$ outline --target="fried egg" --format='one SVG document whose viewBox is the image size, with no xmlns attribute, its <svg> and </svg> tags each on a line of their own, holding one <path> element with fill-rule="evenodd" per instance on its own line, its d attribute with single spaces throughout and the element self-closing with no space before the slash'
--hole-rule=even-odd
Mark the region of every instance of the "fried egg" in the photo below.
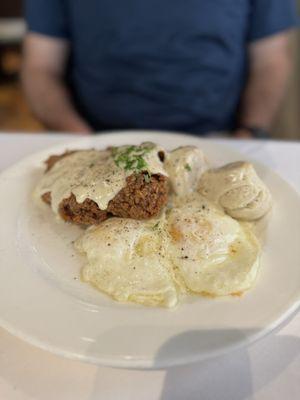
<svg viewBox="0 0 300 400">
<path fill-rule="evenodd" d="M 159 224 L 163 223 L 163 219 L 146 222 L 129 219 L 111 218 L 98 226 L 88 229 L 83 236 L 76 243 L 76 248 L 82 253 L 86 255 L 87 263 L 82 272 L 83 281 L 88 282 L 117 301 L 124 302 L 130 301 L 149 306 L 162 306 L 171 307 L 177 305 L 178 297 L 174 281 L 172 277 L 172 271 L 168 269 L 165 251 L 160 234 Z"/>
<path fill-rule="evenodd" d="M 87 257 L 87 263 L 82 272 L 82 278 L 117 301 L 124 302 L 130 301 L 149 306 L 157 306 L 174 307 L 183 294 L 193 293 L 201 295 L 221 296 L 243 292 L 253 285 L 258 271 L 260 247 L 252 232 L 240 223 L 224 213 L 223 209 L 218 207 L 197 192 L 184 198 L 176 197 L 174 205 L 157 219 L 145 222 L 127 219 L 112 218 L 95 227 L 89 228 L 76 244 L 77 249 Z"/>
<path fill-rule="evenodd" d="M 205 198 L 198 194 L 193 194 L 170 210 L 167 222 L 167 230 L 170 238 L 167 251 L 176 273 L 185 284 L 189 291 L 200 294 L 207 294 L 213 296 L 221 296 L 243 292 L 252 286 L 256 278 L 259 265 L 260 246 L 252 232 L 240 223 L 224 213 L 224 211 Z"/>
</svg>

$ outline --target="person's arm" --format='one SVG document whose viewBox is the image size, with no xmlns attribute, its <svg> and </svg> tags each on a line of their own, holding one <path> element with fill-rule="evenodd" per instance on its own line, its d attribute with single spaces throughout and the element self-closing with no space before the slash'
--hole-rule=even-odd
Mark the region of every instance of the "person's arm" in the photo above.
<svg viewBox="0 0 300 400">
<path fill-rule="evenodd" d="M 290 32 L 284 32 L 266 38 L 255 41 L 249 45 L 249 72 L 248 79 L 241 101 L 237 124 L 237 127 L 251 127 L 260 128 L 268 131 L 272 124 L 282 101 L 287 87 L 287 82 L 291 72 L 292 66 L 291 52 L 289 46 Z M 234 132 L 236 136 L 244 137 L 251 136 L 247 130 L 236 128 L 238 129 Z"/>
<path fill-rule="evenodd" d="M 73 105 L 70 94 L 63 80 L 69 49 L 68 41 L 61 38 L 48 37 L 37 33 L 28 33 L 25 39 L 23 51 L 22 81 L 25 94 L 34 114 L 46 127 L 52 130 L 74 133 L 90 133 L 91 129 L 87 122 L 80 116 Z"/>
</svg>

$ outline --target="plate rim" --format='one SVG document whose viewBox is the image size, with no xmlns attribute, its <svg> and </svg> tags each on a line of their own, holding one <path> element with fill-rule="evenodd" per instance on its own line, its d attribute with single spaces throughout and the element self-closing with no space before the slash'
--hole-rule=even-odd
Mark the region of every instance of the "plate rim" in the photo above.
<svg viewBox="0 0 300 400">
<path fill-rule="evenodd" d="M 197 362 L 213 357 L 218 356 L 242 347 L 248 346 L 272 332 L 279 327 L 300 309 L 300 295 L 298 300 L 289 305 L 285 312 L 271 323 L 256 333 L 237 342 L 231 345 L 226 346 L 221 349 L 204 356 L 200 353 L 171 362 L 140 357 L 131 359 L 122 359 L 118 357 L 111 356 L 107 358 L 92 357 L 91 355 L 82 355 L 73 353 L 51 345 L 44 343 L 38 339 L 23 333 L 16 329 L 0 317 L 0 325 L 10 333 L 19 338 L 39 348 L 70 359 L 111 367 L 141 369 L 157 369 Z M 95 139 L 95 136 L 90 137 L 82 137 L 71 141 L 67 141 L 35 152 L 27 156 L 0 172 L 0 185 L 2 178 L 20 168 L 20 165 L 32 162 L 35 159 L 67 146 L 73 146 L 88 142 Z M 159 136 L 168 134 L 172 136 L 176 135 L 179 139 L 184 136 L 196 139 L 200 146 L 200 141 L 207 141 L 219 147 L 227 147 L 231 153 L 236 153 L 237 156 L 243 156 L 242 153 L 222 143 L 218 143 L 213 139 L 201 138 L 186 134 L 169 132 L 147 131 L 127 131 L 107 132 L 100 135 L 105 137 L 130 134 L 131 135 L 141 135 L 145 133 L 149 135 Z M 246 156 L 248 160 L 262 166 L 274 174 L 297 195 L 300 201 L 299 194 L 292 185 L 269 167 L 262 163 L 255 160 L 251 157 Z"/>
</svg>

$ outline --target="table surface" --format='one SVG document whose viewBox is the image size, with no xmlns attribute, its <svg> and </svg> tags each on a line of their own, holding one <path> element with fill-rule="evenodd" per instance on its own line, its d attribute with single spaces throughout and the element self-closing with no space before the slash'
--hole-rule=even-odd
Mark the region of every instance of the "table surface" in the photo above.
<svg viewBox="0 0 300 400">
<path fill-rule="evenodd" d="M 253 399 L 258 400 L 279 400 L 283 399 L 298 400 L 300 391 L 300 314 L 298 313 L 277 331 L 251 346 L 205 362 L 186 366 L 157 371 L 137 371 L 106 368 L 65 359 L 36 348 L 14 337 L 0 328 L 0 400 L 7 400 L 128 400 L 235 400 Z M 300 143 L 290 142 L 221 140 L 215 142 L 225 143 L 242 152 L 245 156 L 265 163 L 290 183 L 300 193 Z M 0 171 L 27 155 L 53 145 L 73 140 L 74 136 L 53 134 L 49 135 L 11 134 L 0 133 Z"/>
</svg>

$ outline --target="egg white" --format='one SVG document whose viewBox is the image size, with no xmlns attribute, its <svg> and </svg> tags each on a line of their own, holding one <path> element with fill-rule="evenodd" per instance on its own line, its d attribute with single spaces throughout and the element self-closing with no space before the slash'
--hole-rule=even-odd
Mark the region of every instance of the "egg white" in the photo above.
<svg viewBox="0 0 300 400">
<path fill-rule="evenodd" d="M 171 307 L 177 305 L 178 297 L 176 288 L 172 277 L 172 273 L 166 265 L 166 258 L 160 236 L 159 220 L 147 222 L 118 218 L 112 218 L 98 226 L 90 228 L 76 243 L 76 248 L 87 257 L 88 262 L 81 272 L 83 280 L 90 283 L 116 300 L 122 302 L 130 301 L 149 306 L 162 306 Z"/>
<path fill-rule="evenodd" d="M 176 305 L 182 294 L 194 293 L 201 295 L 221 296 L 233 294 L 239 294 L 252 287 L 255 281 L 259 267 L 260 246 L 248 225 L 244 225 L 225 214 L 223 210 L 199 194 L 195 193 L 184 198 L 176 197 L 173 201 L 173 206 L 158 218 L 150 221 L 139 221 L 128 219 L 112 218 L 96 227 L 89 228 L 76 244 L 76 248 L 86 255 L 88 261 L 82 272 L 82 278 L 117 301 L 124 302 L 130 301 L 149 306 L 159 306 L 172 307 Z"/>
<path fill-rule="evenodd" d="M 175 269 L 185 283 L 187 290 L 200 294 L 206 294 L 214 296 L 221 296 L 243 292 L 252 286 L 256 278 L 259 267 L 260 246 L 254 235 L 248 228 L 224 213 L 221 209 L 197 193 L 182 201 L 181 205 L 177 205 L 169 212 L 167 226 L 167 230 L 170 237 L 169 244 L 167 251 Z"/>
</svg>

